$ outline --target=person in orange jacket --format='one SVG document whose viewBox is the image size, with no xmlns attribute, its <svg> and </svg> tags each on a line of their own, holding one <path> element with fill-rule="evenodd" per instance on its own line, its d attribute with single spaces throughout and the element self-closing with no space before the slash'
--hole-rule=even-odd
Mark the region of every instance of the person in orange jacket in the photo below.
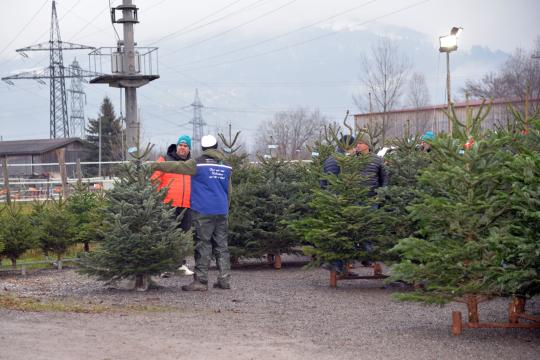
<svg viewBox="0 0 540 360">
<path fill-rule="evenodd" d="M 186 232 L 190 230 L 192 225 L 192 219 L 190 199 L 191 195 L 191 176 L 187 175 L 155 171 L 150 178 L 157 183 L 159 189 L 166 187 L 168 188 L 164 203 L 170 203 L 175 209 L 175 214 L 177 218 L 183 211 L 183 216 L 179 225 L 182 230 Z M 181 135 L 178 139 L 177 143 L 169 146 L 165 155 L 160 156 L 157 162 L 172 161 L 188 161 L 191 157 L 191 138 L 187 135 Z M 185 259 L 180 269 L 186 276 L 194 274 L 187 267 Z"/>
</svg>

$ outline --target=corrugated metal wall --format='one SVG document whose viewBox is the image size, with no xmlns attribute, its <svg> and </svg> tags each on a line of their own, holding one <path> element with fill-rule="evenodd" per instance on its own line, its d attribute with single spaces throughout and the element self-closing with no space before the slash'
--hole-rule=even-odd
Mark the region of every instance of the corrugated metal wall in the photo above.
<svg viewBox="0 0 540 360">
<path fill-rule="evenodd" d="M 444 107 L 433 107 L 435 108 L 426 109 L 399 111 L 393 111 L 386 114 L 386 138 L 399 138 L 404 137 L 409 128 L 409 135 L 421 134 L 428 130 L 438 133 L 448 131 L 448 119 L 444 112 Z M 513 117 L 508 108 L 509 103 L 498 103 L 492 105 L 490 112 L 484 121 L 483 128 L 492 129 L 498 126 L 505 126 L 509 123 L 513 123 Z M 363 128 L 370 124 L 382 124 L 384 116 L 380 113 L 374 114 L 354 114 L 356 128 Z M 463 106 L 455 108 L 456 115 L 460 121 L 465 121 L 467 112 L 467 108 Z M 476 105 L 471 105 L 470 109 L 475 115 L 479 110 L 480 106 Z M 537 100 L 530 103 L 530 109 L 540 105 L 540 101 Z M 513 104 L 518 110 L 523 111 L 524 106 L 522 102 L 521 104 Z"/>
</svg>

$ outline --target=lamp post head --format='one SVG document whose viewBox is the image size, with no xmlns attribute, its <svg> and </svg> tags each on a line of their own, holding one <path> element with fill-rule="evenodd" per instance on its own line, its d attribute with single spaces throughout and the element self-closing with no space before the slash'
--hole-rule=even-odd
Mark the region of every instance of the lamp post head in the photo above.
<svg viewBox="0 0 540 360">
<path fill-rule="evenodd" d="M 459 37 L 463 30 L 463 28 L 461 27 L 453 27 L 451 30 L 450 34 L 452 35 L 456 35 L 454 36 Z"/>
<path fill-rule="evenodd" d="M 440 48 L 439 49 L 440 52 L 449 52 L 457 50 L 457 39 L 463 30 L 463 28 L 459 27 L 453 27 L 451 30 L 449 35 L 447 35 L 439 37 Z"/>
<path fill-rule="evenodd" d="M 447 36 L 443 36 L 439 37 L 439 41 L 440 45 L 439 50 L 441 52 L 449 52 L 457 50 L 457 40 L 456 36 L 452 35 L 445 35 Z"/>
</svg>

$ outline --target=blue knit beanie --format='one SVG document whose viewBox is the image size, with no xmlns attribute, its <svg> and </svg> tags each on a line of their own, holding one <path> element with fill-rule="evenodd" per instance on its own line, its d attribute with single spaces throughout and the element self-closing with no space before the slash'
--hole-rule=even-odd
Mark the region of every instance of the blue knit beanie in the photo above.
<svg viewBox="0 0 540 360">
<path fill-rule="evenodd" d="M 431 131 L 426 131 L 426 132 L 421 138 L 422 141 L 427 141 L 427 140 L 431 141 L 435 140 L 436 135 Z"/>
<path fill-rule="evenodd" d="M 178 145 L 182 143 L 188 144 L 187 145 L 191 150 L 191 140 L 190 136 L 186 135 L 182 135 L 178 138 L 177 145 Z"/>
</svg>

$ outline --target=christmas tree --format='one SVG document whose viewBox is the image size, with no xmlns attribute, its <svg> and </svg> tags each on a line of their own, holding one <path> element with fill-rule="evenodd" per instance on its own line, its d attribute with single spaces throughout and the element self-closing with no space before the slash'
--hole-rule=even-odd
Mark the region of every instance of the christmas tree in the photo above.
<svg viewBox="0 0 540 360">
<path fill-rule="evenodd" d="M 30 217 L 22 211 L 22 208 L 15 203 L 10 204 L 5 207 L 0 217 L 0 244 L 4 244 L 3 250 L 0 248 L 0 257 L 5 257 L 11 260 L 13 268 L 16 268 L 17 259 L 27 251 L 35 246 L 37 241 L 37 233 L 35 228 L 31 226 Z"/>
<path fill-rule="evenodd" d="M 76 241 L 75 235 L 76 233 L 75 224 L 75 220 L 73 216 L 67 209 L 65 200 L 61 198 L 57 200 L 53 199 L 43 205 L 35 205 L 33 210 L 34 212 L 33 216 L 34 222 L 38 224 L 38 236 L 39 244 L 45 255 L 47 255 L 52 252 L 56 255 L 57 259 L 58 268 L 61 269 L 61 262 L 62 258 L 67 251 Z"/>
<path fill-rule="evenodd" d="M 362 170 L 370 160 L 370 155 L 362 155 L 348 156 L 343 154 L 336 153 L 332 155 L 338 163 L 340 168 L 339 176 L 331 174 L 322 174 L 322 168 L 318 172 L 318 180 L 312 183 L 312 197 L 308 204 L 310 209 L 302 218 L 292 222 L 290 226 L 309 246 L 304 247 L 304 252 L 313 256 L 312 265 L 317 266 L 324 262 L 364 260 L 379 260 L 385 255 L 385 250 L 381 241 L 382 223 L 374 207 L 377 201 L 376 197 L 370 197 L 368 188 L 365 184 L 365 178 L 362 174 Z M 326 184 L 325 188 L 321 189 L 319 179 Z M 337 136 L 333 136 L 336 143 Z"/>
<path fill-rule="evenodd" d="M 481 107 L 476 115 L 469 111 L 465 122 L 461 123 L 453 111 L 448 114 L 453 123 L 453 135 L 442 135 L 433 142 L 432 163 L 420 176 L 420 201 L 410 206 L 412 219 L 418 223 L 419 231 L 410 237 L 400 240 L 393 250 L 403 258 L 401 263 L 394 266 L 392 279 L 425 284 L 424 288 L 413 293 L 402 295 L 402 299 L 419 300 L 429 302 L 443 302 L 455 300 L 476 304 L 479 298 L 508 294 L 508 284 L 503 281 L 502 274 L 517 279 L 523 267 L 518 265 L 513 269 L 509 266 L 508 257 L 519 243 L 511 229 L 516 226 L 511 193 L 516 183 L 511 165 L 516 154 L 512 151 L 512 135 L 506 132 L 490 132 L 482 130 L 481 125 L 490 108 Z"/>
<path fill-rule="evenodd" d="M 102 239 L 103 235 L 103 208 L 104 202 L 103 195 L 89 192 L 87 185 L 81 184 L 76 184 L 74 193 L 71 193 L 67 203 L 67 209 L 74 217 L 76 232 L 76 242 L 84 243 L 84 251 L 89 252 L 89 243 L 92 241 L 98 241 Z"/>
<path fill-rule="evenodd" d="M 268 254 L 279 255 L 283 253 L 293 253 L 297 243 L 297 239 L 287 225 L 287 221 L 297 217 L 299 200 L 298 193 L 300 186 L 300 174 L 299 169 L 302 165 L 295 163 L 287 163 L 276 158 L 267 159 L 259 158 L 260 164 L 261 182 L 254 187 L 255 205 L 252 211 L 254 218 L 253 238 L 258 242 L 256 247 L 261 254 Z"/>
<path fill-rule="evenodd" d="M 234 189 L 230 217 L 230 234 L 229 243 L 231 251 L 234 257 L 261 257 L 267 254 L 279 255 L 283 253 L 292 253 L 297 243 L 296 238 L 288 228 L 286 221 L 294 217 L 298 210 L 299 201 L 297 197 L 300 184 L 300 174 L 297 167 L 301 165 L 288 164 L 281 160 L 260 158 L 257 166 L 247 163 L 234 170 L 233 178 Z"/>
<path fill-rule="evenodd" d="M 419 139 L 418 135 L 412 138 L 407 136 L 403 138 L 394 140 L 391 144 L 394 148 L 392 152 L 384 157 L 389 176 L 389 183 L 387 187 L 379 189 L 378 194 L 381 207 L 379 213 L 385 224 L 384 233 L 387 238 L 388 244 L 395 243 L 400 239 L 410 236 L 417 230 L 417 224 L 413 221 L 407 208 L 421 200 L 418 187 L 418 179 L 420 174 L 430 163 L 431 154 L 418 150 Z"/>
<path fill-rule="evenodd" d="M 105 223 L 106 232 L 100 247 L 95 251 L 82 258 L 80 271 L 85 274 L 92 275 L 103 281 L 112 281 L 124 279 L 135 279 L 135 286 L 137 290 L 148 290 L 150 276 L 173 270 L 185 257 L 192 248 L 192 236 L 178 228 L 179 220 L 174 218 L 174 210 L 168 204 L 164 204 L 163 200 L 166 194 L 165 189 L 158 191 L 150 180 L 151 172 L 149 167 L 142 164 L 142 160 L 150 150 L 148 147 L 144 154 L 135 154 L 136 160 L 122 166 L 117 180 L 113 189 L 106 194 Z"/>
<path fill-rule="evenodd" d="M 508 200 L 511 205 L 511 211 L 507 214 L 509 225 L 507 230 L 508 236 L 499 238 L 500 242 L 495 244 L 501 259 L 501 266 L 494 273 L 497 283 L 503 288 L 505 293 L 525 297 L 532 297 L 540 292 L 540 240 L 540 180 L 540 112 L 535 113 L 530 120 L 514 109 L 516 129 L 510 129 L 510 143 L 506 148 L 513 154 L 509 162 L 509 177 L 507 181 L 513 186 L 508 194 Z"/>
</svg>

